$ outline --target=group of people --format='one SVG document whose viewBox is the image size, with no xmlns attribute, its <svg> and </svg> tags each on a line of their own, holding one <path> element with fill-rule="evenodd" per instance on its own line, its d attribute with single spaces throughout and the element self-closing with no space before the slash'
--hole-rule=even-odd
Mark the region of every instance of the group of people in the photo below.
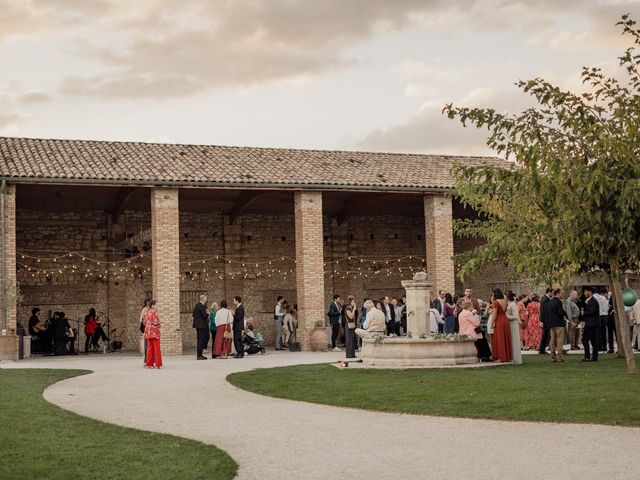
<svg viewBox="0 0 640 480">
<path fill-rule="evenodd" d="M 53 312 L 51 317 L 42 322 L 40 318 L 41 309 L 34 307 L 28 322 L 28 332 L 31 338 L 31 349 L 32 353 L 36 353 L 60 355 L 70 354 L 77 355 L 75 348 L 75 342 L 77 331 L 72 328 L 64 312 Z"/>
<path fill-rule="evenodd" d="M 296 344 L 296 334 L 298 322 L 297 317 L 297 305 L 295 304 L 292 306 L 285 300 L 283 296 L 279 295 L 276 300 L 276 304 L 274 310 L 274 336 L 275 350 L 283 350 L 291 345 Z"/>
<path fill-rule="evenodd" d="M 233 296 L 233 312 L 229 307 L 227 301 L 214 302 L 209 306 L 207 295 L 200 295 L 199 300 L 194 307 L 192 325 L 196 332 L 196 360 L 207 360 L 204 352 L 208 350 L 209 341 L 211 341 L 211 359 L 244 358 L 245 352 L 250 353 L 264 352 L 262 335 L 256 331 L 251 319 L 245 319 L 245 310 L 240 296 Z M 160 348 L 161 323 L 157 310 L 157 301 L 150 299 L 146 299 L 140 314 L 140 327 L 144 340 L 144 368 L 162 368 L 162 356 Z"/>
<path fill-rule="evenodd" d="M 566 298 L 562 288 L 547 288 L 543 296 L 523 294 L 517 297 L 513 291 L 505 292 L 506 302 L 495 302 L 502 299 L 502 292 L 495 289 L 488 303 L 473 298 L 469 288 L 464 295 L 454 296 L 442 290 L 431 306 L 431 330 L 446 334 L 461 331 L 460 318 L 465 302 L 472 301 L 472 313 L 480 319 L 480 328 L 492 350 L 492 359 L 504 361 L 518 360 L 521 350 L 537 350 L 539 354 L 550 354 L 553 362 L 564 362 L 565 345 L 569 345 L 570 350 L 584 350 L 584 361 L 597 361 L 599 352 L 614 353 L 616 342 L 615 313 L 612 296 L 606 287 L 584 286 L 581 296 L 573 289 Z M 633 348 L 640 348 L 640 300 L 632 307 L 625 307 L 626 320 L 623 324 L 629 325 Z M 506 330 L 501 319 L 503 311 L 510 323 L 513 348 L 511 352 L 499 347 L 508 345 L 503 338 Z"/>
<path fill-rule="evenodd" d="M 65 313 L 61 311 L 54 312 L 44 321 L 40 319 L 41 311 L 39 307 L 33 307 L 28 323 L 28 332 L 31 338 L 31 353 L 62 355 L 68 354 L 73 355 L 78 355 L 75 345 L 79 331 L 73 328 Z M 96 313 L 95 308 L 90 308 L 84 319 L 85 344 L 84 349 L 85 355 L 91 351 L 102 351 L 100 341 L 104 341 L 103 348 L 108 346 L 108 338 Z"/>
<path fill-rule="evenodd" d="M 336 294 L 328 308 L 327 315 L 331 329 L 331 347 L 333 351 L 341 351 L 337 344 L 340 335 L 341 327 L 344 334 L 345 345 L 348 349 L 352 344 L 356 350 L 361 346 L 361 340 L 356 340 L 355 336 L 361 337 L 365 335 L 362 331 L 400 336 L 407 333 L 406 297 L 399 299 L 387 296 L 377 300 L 365 299 L 362 308 L 359 310 L 355 297 L 350 294 L 344 302 L 340 295 Z M 381 314 L 372 313 L 367 323 L 367 313 L 375 309 Z M 375 325 L 370 325 L 373 320 Z"/>
</svg>

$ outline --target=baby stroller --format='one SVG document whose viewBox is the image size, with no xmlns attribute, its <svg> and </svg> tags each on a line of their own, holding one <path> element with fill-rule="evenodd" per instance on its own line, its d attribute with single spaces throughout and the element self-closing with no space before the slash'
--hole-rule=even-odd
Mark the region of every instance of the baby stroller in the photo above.
<svg viewBox="0 0 640 480">
<path fill-rule="evenodd" d="M 262 344 L 262 336 L 260 333 L 254 334 L 252 330 L 249 330 L 250 333 L 245 334 L 243 338 L 244 350 L 245 354 L 250 355 L 260 353 L 266 356 L 267 352 Z"/>
</svg>

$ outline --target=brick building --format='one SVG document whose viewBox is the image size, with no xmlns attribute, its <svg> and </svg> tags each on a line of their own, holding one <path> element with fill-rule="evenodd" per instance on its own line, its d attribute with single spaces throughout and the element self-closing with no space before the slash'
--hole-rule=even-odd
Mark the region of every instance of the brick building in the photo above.
<svg viewBox="0 0 640 480">
<path fill-rule="evenodd" d="M 468 214 L 445 193 L 454 186 L 449 172 L 454 162 L 504 164 L 500 159 L 338 151 L 326 151 L 15 138 L 0 138 L 0 176 L 2 180 L 2 276 L 0 356 L 16 357 L 16 319 L 26 326 L 31 308 L 37 305 L 43 312 L 63 310 L 72 319 L 81 320 L 89 307 L 93 305 L 129 349 L 138 348 L 138 315 L 146 294 L 157 298 L 163 327 L 163 350 L 169 354 L 180 354 L 184 346 L 194 346 L 195 335 L 191 325 L 191 309 L 202 292 L 213 301 L 241 294 L 248 317 L 252 317 L 268 341 L 272 338 L 274 297 L 281 294 L 299 306 L 299 338 L 304 349 L 315 322 L 323 319 L 333 292 L 362 299 L 401 294 L 400 281 L 425 268 L 436 289 L 457 290 L 452 254 L 470 246 L 452 235 L 452 218 Z M 478 293 L 484 295 L 495 278 L 472 281 Z"/>
</svg>

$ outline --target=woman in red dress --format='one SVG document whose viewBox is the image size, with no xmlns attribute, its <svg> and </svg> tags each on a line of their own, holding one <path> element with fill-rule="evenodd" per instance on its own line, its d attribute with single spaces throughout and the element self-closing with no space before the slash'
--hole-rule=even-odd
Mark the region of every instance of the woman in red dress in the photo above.
<svg viewBox="0 0 640 480">
<path fill-rule="evenodd" d="M 531 301 L 527 307 L 529 316 L 526 331 L 526 344 L 527 349 L 538 349 L 540 344 L 542 333 L 542 328 L 540 325 L 540 321 L 539 317 L 540 313 L 540 307 L 539 298 L 537 295 L 533 295 Z"/>
<path fill-rule="evenodd" d="M 149 302 L 149 307 L 144 317 L 145 330 L 144 335 L 147 342 L 147 353 L 145 367 L 148 368 L 155 368 L 160 369 L 162 366 L 162 359 L 160 347 L 160 320 L 157 311 L 157 303 L 154 299 Z"/>
<path fill-rule="evenodd" d="M 505 363 L 511 362 L 513 359 L 511 338 L 510 325 L 506 313 L 507 302 L 501 290 L 497 289 L 493 291 L 494 298 L 492 315 L 493 317 L 494 331 L 492 339 L 492 351 L 493 359 Z"/>
</svg>

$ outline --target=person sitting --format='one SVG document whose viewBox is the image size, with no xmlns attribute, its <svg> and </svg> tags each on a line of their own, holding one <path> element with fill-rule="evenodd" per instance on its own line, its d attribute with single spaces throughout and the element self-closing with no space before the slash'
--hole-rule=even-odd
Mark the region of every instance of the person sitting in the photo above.
<svg viewBox="0 0 640 480">
<path fill-rule="evenodd" d="M 483 362 L 491 362 L 491 352 L 486 340 L 481 333 L 480 324 L 480 319 L 472 312 L 473 306 L 471 300 L 464 300 L 462 303 L 462 309 L 459 315 L 459 333 L 475 339 L 474 345 L 475 345 L 477 352 L 477 357 Z"/>
<path fill-rule="evenodd" d="M 101 350 L 99 342 L 101 341 L 106 342 L 106 349 L 108 349 L 108 337 L 105 332 L 102 326 L 101 322 L 97 321 L 96 323 L 95 330 L 92 341 L 94 351 L 99 351 Z"/>
<path fill-rule="evenodd" d="M 431 308 L 429 312 L 429 332 L 437 334 L 442 330 L 441 326 L 445 325 L 440 313 L 437 308 Z"/>
<path fill-rule="evenodd" d="M 356 328 L 355 333 L 357 336 L 363 339 L 371 336 L 376 333 L 380 334 L 384 334 L 386 330 L 386 317 L 384 312 L 380 308 L 376 308 L 371 300 L 367 300 L 364 304 L 364 309 L 367 311 L 364 323 L 363 324 L 363 328 Z M 364 347 L 364 340 L 363 342 L 363 349 Z"/>
</svg>

